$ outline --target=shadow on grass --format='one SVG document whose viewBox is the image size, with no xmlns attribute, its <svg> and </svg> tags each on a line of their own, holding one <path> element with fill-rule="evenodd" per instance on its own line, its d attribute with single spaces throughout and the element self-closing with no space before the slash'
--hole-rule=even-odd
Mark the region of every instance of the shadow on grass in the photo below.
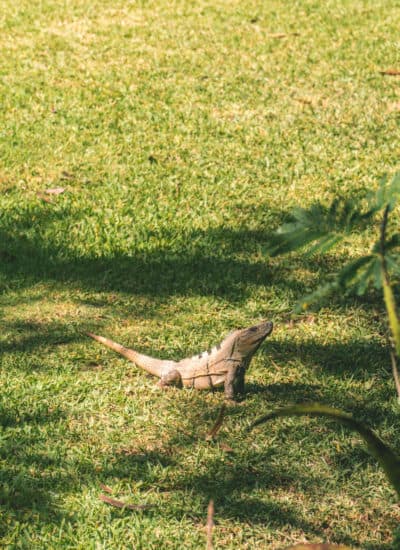
<svg viewBox="0 0 400 550">
<path fill-rule="evenodd" d="M 7 323 L 7 327 L 13 336 L 1 345 L 1 351 L 4 353 L 32 352 L 36 349 L 44 349 L 49 348 L 54 353 L 55 347 L 88 339 L 84 332 L 94 325 L 85 322 L 73 323 L 66 321 L 58 321 L 52 320 L 51 322 L 17 321 L 11 323 Z"/>
<path fill-rule="evenodd" d="M 309 498 L 319 500 L 324 489 L 323 478 L 303 468 L 300 475 L 298 466 L 290 468 L 277 462 L 276 449 L 269 450 L 267 443 L 262 445 L 262 435 L 257 436 L 261 443 L 257 449 L 249 447 L 243 440 L 239 441 L 235 439 L 235 447 L 229 454 L 221 450 L 219 442 L 209 443 L 207 458 L 201 453 L 195 467 L 181 464 L 182 460 L 179 454 L 185 448 L 192 446 L 194 454 L 197 448 L 204 445 L 204 434 L 194 433 L 190 436 L 173 435 L 174 427 L 171 427 L 171 437 L 157 454 L 156 461 L 165 466 L 172 467 L 170 476 L 163 475 L 155 481 L 147 465 L 147 454 L 143 453 L 138 461 L 137 455 L 126 455 L 119 458 L 102 471 L 103 475 L 111 480 L 120 479 L 141 479 L 145 485 L 156 486 L 160 493 L 173 493 L 182 497 L 182 503 L 179 507 L 163 505 L 162 512 L 163 516 L 181 520 L 183 515 L 192 519 L 196 523 L 205 523 L 205 511 L 210 498 L 214 500 L 217 520 L 233 520 L 238 522 L 255 524 L 273 530 L 281 531 L 288 528 L 302 530 L 309 537 L 326 538 L 328 523 L 321 520 L 313 522 L 308 519 L 300 506 L 268 495 L 268 488 L 276 493 L 279 489 L 300 494 L 306 493 Z M 177 417 L 185 413 L 185 426 L 193 425 L 196 432 L 199 426 L 204 426 L 204 431 L 214 417 L 209 409 L 196 405 L 195 418 L 192 412 L 178 404 Z M 364 452 L 354 449 L 355 456 L 342 456 L 342 460 L 352 465 L 351 472 L 356 464 L 375 462 Z M 334 536 L 334 542 L 358 546 L 358 542 L 348 534 Z M 363 546 L 368 550 L 389 549 L 390 545 L 381 545 L 367 544 Z M 243 409 L 239 407 L 229 411 L 232 416 L 243 414 Z M 193 508 L 193 496 L 195 508 L 201 503 L 202 513 L 197 513 Z M 169 461 L 175 449 L 179 449 L 174 462 Z M 332 431 L 341 431 L 341 427 L 333 424 Z"/>
<path fill-rule="evenodd" d="M 236 302 L 246 299 L 251 285 L 273 286 L 292 292 L 296 297 L 306 291 L 304 285 L 289 273 L 282 273 L 282 269 L 272 265 L 260 251 L 269 244 L 270 230 L 262 228 L 257 229 L 220 227 L 206 230 L 192 230 L 186 233 L 171 233 L 165 228 L 155 235 L 149 230 L 145 231 L 141 242 L 136 242 L 130 254 L 116 252 L 79 254 L 70 247 L 70 241 L 67 234 L 63 243 L 62 231 L 68 232 L 68 225 L 60 229 L 59 224 L 65 224 L 67 218 L 71 224 L 85 223 L 82 213 L 67 206 L 54 208 L 37 205 L 13 213 L 15 220 L 0 218 L 0 272 L 9 285 L 14 279 L 20 289 L 41 281 L 54 281 L 67 282 L 92 291 L 126 292 L 131 294 L 158 297 L 167 297 L 173 294 L 215 295 Z M 338 266 L 338 260 L 311 258 L 303 268 L 317 272 L 331 270 Z M 282 212 L 268 212 L 269 216 L 282 217 Z M 158 247 L 148 244 L 154 239 L 161 243 Z"/>
<path fill-rule="evenodd" d="M 49 411 L 45 404 L 39 404 L 36 411 L 26 412 L 21 411 L 16 404 L 12 407 L 3 404 L 0 409 L 0 428 L 2 432 L 2 437 L 0 445 L 0 505 L 3 516 L 7 513 L 10 519 L 24 519 L 26 513 L 33 514 L 38 519 L 60 523 L 65 518 L 65 514 L 58 508 L 54 495 L 55 491 L 66 488 L 70 486 L 70 479 L 60 467 L 60 462 L 56 457 L 52 458 L 48 453 L 45 445 L 41 452 L 37 450 L 42 438 L 40 432 L 58 424 L 65 417 L 65 413 L 60 409 Z M 0 524 L 0 536 L 4 536 L 11 525 L 4 520 Z"/>
<path fill-rule="evenodd" d="M 18 279 L 18 288 L 44 281 L 67 282 L 92 291 L 122 292 L 165 299 L 174 294 L 216 295 L 237 303 L 245 300 L 252 285 L 273 286 L 294 296 L 304 293 L 306 289 L 294 276 L 268 264 L 265 259 L 247 259 L 243 253 L 253 253 L 268 243 L 268 233 L 264 230 L 233 230 L 226 228 L 191 232 L 172 250 L 163 248 L 129 255 L 117 253 L 111 256 L 80 256 L 51 240 L 45 230 L 60 217 L 69 214 L 61 210 L 39 209 L 35 212 L 37 231 L 30 231 L 29 226 L 32 213 L 13 227 L 0 227 L 0 272 L 8 282 Z M 204 472 L 182 472 L 180 484 L 158 484 L 149 469 L 153 463 L 163 468 L 176 466 L 178 461 L 168 453 L 149 451 L 134 455 L 105 456 L 104 460 L 109 462 L 102 472 L 103 477 L 136 478 L 151 486 L 157 483 L 160 489 L 199 494 L 205 504 L 210 496 L 214 496 L 219 516 L 270 525 L 277 529 L 290 525 L 322 537 L 324 532 L 305 520 L 296 508 L 289 505 L 241 495 L 260 486 L 287 488 L 296 483 L 296 477 L 268 464 L 268 454 L 247 455 L 243 458 L 210 458 Z M 17 410 L 6 408 L 0 411 L 0 423 L 18 432 L 18 445 L 11 439 L 3 441 L 0 453 L 3 459 L 12 456 L 9 464 L 0 471 L 0 479 L 3 483 L 0 495 L 0 504 L 19 518 L 28 510 L 36 511 L 41 517 L 60 523 L 64 517 L 52 495 L 78 491 L 83 481 L 95 485 L 101 477 L 92 464 L 85 462 L 73 464 L 74 474 L 64 457 L 53 458 L 45 452 L 33 451 L 37 441 L 33 427 L 43 424 L 53 424 L 62 420 L 62 413 L 43 410 L 19 415 Z M 373 375 L 382 363 L 387 364 L 386 351 L 378 343 L 350 342 L 321 347 L 310 341 L 297 346 L 276 343 L 265 347 L 263 353 L 276 362 L 301 361 L 331 376 L 341 376 L 351 370 L 352 376 L 365 378 L 366 373 Z M 46 325 L 20 322 L 11 327 L 19 336 L 2 346 L 5 352 L 31 352 L 36 348 L 79 342 L 86 327 L 82 321 L 69 328 L 67 321 Z M 275 401 L 315 399 L 316 385 L 275 384 L 263 387 L 249 384 L 248 393 L 265 393 Z M 192 409 L 186 408 L 179 413 L 194 426 L 210 421 L 209 411 L 199 408 L 198 404 Z M 322 273 L 339 267 L 340 259 L 328 266 L 317 259 L 308 260 L 307 269 Z M 171 437 L 171 445 L 189 446 L 193 444 L 191 437 L 180 437 L 175 440 Z M 89 304 L 103 307 L 104 303 L 88 298 Z M 307 481 L 311 489 L 318 481 L 310 477 Z M 191 514 L 184 504 L 180 514 Z M 366 414 L 373 415 L 375 411 L 372 404 Z M 351 544 L 357 544 L 351 540 L 340 540 Z"/>
<path fill-rule="evenodd" d="M 35 521 L 58 525 L 67 520 L 71 525 L 75 520 L 62 511 L 62 499 L 70 493 L 79 494 L 83 486 L 99 488 L 101 483 L 112 485 L 121 480 L 125 483 L 140 481 L 144 491 L 151 489 L 183 495 L 181 505 L 164 503 L 144 513 L 154 516 L 172 517 L 180 521 L 183 515 L 197 522 L 204 522 L 204 516 L 193 511 L 192 503 L 201 501 L 205 511 L 209 498 L 214 498 L 218 518 L 254 523 L 278 530 L 289 527 L 303 530 L 309 536 L 324 537 L 324 527 L 306 519 L 305 514 L 294 505 L 265 496 L 265 489 L 304 492 L 318 497 L 321 490 L 321 479 L 303 469 L 300 476 L 298 468 L 288 469 L 273 460 L 276 450 L 266 447 L 250 448 L 243 439 L 235 439 L 235 448 L 233 454 L 221 452 L 218 443 L 205 444 L 204 435 L 215 420 L 216 410 L 205 402 L 200 393 L 173 390 L 173 395 L 165 397 L 172 402 L 176 424 L 168 425 L 165 441 L 156 449 L 134 449 L 124 446 L 108 448 L 101 454 L 101 469 L 85 455 L 75 452 L 68 458 L 69 443 L 80 444 L 75 438 L 86 437 L 85 433 L 62 436 L 59 430 L 62 423 L 67 424 L 67 414 L 61 409 L 49 411 L 44 404 L 38 403 L 34 411 L 20 411 L 17 406 L 4 406 L 0 411 L 0 423 L 6 430 L 0 449 L 3 465 L 0 471 L 0 505 L 9 517 L 24 522 L 27 517 L 36 517 Z M 242 421 L 247 409 L 242 407 L 235 407 L 228 412 L 231 423 L 237 418 Z M 290 389 L 282 384 L 268 387 L 269 392 L 277 392 L 277 398 L 282 399 Z M 294 387 L 302 398 L 316 387 L 302 384 Z M 358 545 L 349 537 L 338 537 L 337 542 Z M 187 451 L 197 457 L 195 463 L 185 460 Z M 132 514 L 129 510 L 116 511 L 113 517 Z M 351 466 L 354 457 L 341 456 Z M 6 525 L 2 524 L 0 534 L 6 534 Z M 263 496 L 257 497 L 259 489 L 263 489 Z M 50 429 L 50 437 L 43 432 Z M 176 395 L 183 395 L 181 400 L 176 399 Z M 364 548 L 376 550 L 373 545 Z M 342 428 L 334 425 L 331 430 Z M 357 463 L 364 462 L 357 456 Z M 371 460 L 365 455 L 365 461 Z"/>
<path fill-rule="evenodd" d="M 58 431 L 62 423 L 68 424 L 67 414 L 60 408 L 50 410 L 43 404 L 39 403 L 33 412 L 21 411 L 16 404 L 12 407 L 3 405 L 0 409 L 0 508 L 2 516 L 0 523 L 0 537 L 5 537 L 15 522 L 32 522 L 45 524 L 60 525 L 65 522 L 74 523 L 74 518 L 64 507 L 63 499 L 70 494 L 81 494 L 83 485 L 96 488 L 96 494 L 101 492 L 100 484 L 104 479 L 104 473 L 99 471 L 88 457 L 79 452 L 69 453 L 69 443 L 77 444 L 78 434 L 73 434 L 73 440 L 68 432 L 63 435 Z M 133 477 L 137 479 L 149 480 L 149 471 L 153 465 L 165 467 L 174 465 L 175 461 L 161 452 L 150 451 L 127 458 L 122 452 L 120 456 L 120 464 L 115 466 L 114 475 Z M 104 454 L 105 472 L 115 461 L 115 456 Z"/>
<path fill-rule="evenodd" d="M 387 346 L 378 340 L 368 339 L 349 339 L 345 341 L 323 344 L 310 338 L 297 342 L 293 341 L 277 342 L 272 339 L 257 352 L 265 358 L 268 370 L 277 368 L 281 365 L 287 365 L 301 363 L 323 377 L 337 377 L 350 376 L 355 379 L 364 380 L 387 371 L 389 377 L 391 372 L 389 352 Z"/>
<path fill-rule="evenodd" d="M 398 418 L 396 411 L 377 407 L 373 402 L 386 402 L 395 399 L 395 394 L 389 390 L 376 388 L 373 394 L 373 399 L 371 399 L 371 393 L 360 396 L 356 401 L 353 395 L 348 395 L 343 392 L 339 392 L 326 386 L 313 384 L 300 384 L 292 382 L 261 385 L 256 383 L 247 384 L 247 389 L 248 395 L 260 395 L 265 396 L 265 406 L 262 412 L 265 412 L 293 404 L 297 404 L 307 402 L 320 402 L 343 409 L 352 414 L 361 421 L 372 422 L 375 427 L 388 422 L 396 423 Z"/>
</svg>

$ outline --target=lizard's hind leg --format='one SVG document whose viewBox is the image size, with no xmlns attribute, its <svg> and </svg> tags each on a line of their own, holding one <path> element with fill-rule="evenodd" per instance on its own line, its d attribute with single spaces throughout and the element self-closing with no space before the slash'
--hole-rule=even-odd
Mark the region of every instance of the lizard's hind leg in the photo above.
<svg viewBox="0 0 400 550">
<path fill-rule="evenodd" d="M 162 376 L 157 384 L 160 388 L 165 388 L 171 386 L 183 387 L 181 375 L 178 370 L 174 369 Z"/>
</svg>

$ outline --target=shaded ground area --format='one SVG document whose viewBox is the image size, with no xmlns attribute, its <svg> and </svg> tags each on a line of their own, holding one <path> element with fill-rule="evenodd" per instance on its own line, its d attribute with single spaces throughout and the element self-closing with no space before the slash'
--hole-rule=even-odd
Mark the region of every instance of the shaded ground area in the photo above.
<svg viewBox="0 0 400 550">
<path fill-rule="evenodd" d="M 15 278 L 19 287 L 50 280 L 76 284 L 91 291 L 111 291 L 165 297 L 171 294 L 193 294 L 221 296 L 232 301 L 241 301 L 250 295 L 252 286 L 273 287 L 276 291 L 289 292 L 291 296 L 301 295 L 307 287 L 302 273 L 326 274 L 338 268 L 343 260 L 340 256 L 329 258 L 309 258 L 306 262 L 293 259 L 289 262 L 268 259 L 271 230 L 263 227 L 257 229 L 220 227 L 203 230 L 171 229 L 161 228 L 154 236 L 148 231 L 142 236 L 143 248 L 142 253 L 133 229 L 132 251 L 88 254 L 80 254 L 72 248 L 68 240 L 59 238 L 59 221 L 66 232 L 69 225 L 85 224 L 85 218 L 75 220 L 68 208 L 56 210 L 35 207 L 19 214 L 15 223 L 12 215 L 4 228 L 0 227 L 0 268 L 6 285 Z M 270 218 L 282 219 L 282 213 L 275 212 Z"/>
</svg>

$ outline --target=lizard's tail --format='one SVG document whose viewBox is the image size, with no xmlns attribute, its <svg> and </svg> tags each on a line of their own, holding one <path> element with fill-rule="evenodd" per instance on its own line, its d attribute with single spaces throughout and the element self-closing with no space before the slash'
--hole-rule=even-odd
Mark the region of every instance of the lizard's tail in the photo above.
<svg viewBox="0 0 400 550">
<path fill-rule="evenodd" d="M 156 376 L 160 377 L 164 374 L 166 362 L 161 360 L 150 357 L 139 353 L 131 349 L 125 347 L 107 338 L 87 332 L 87 335 L 104 345 L 122 355 L 149 373 Z"/>
</svg>

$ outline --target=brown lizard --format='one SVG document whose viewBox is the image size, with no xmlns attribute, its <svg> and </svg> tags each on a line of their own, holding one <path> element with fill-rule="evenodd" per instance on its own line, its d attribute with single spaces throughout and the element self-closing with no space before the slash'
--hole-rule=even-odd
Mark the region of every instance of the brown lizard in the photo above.
<svg viewBox="0 0 400 550">
<path fill-rule="evenodd" d="M 273 322 L 263 321 L 257 325 L 243 329 L 237 329 L 228 334 L 223 341 L 212 349 L 181 361 L 163 360 L 152 358 L 125 347 L 109 339 L 89 332 L 88 335 L 106 346 L 119 353 L 146 371 L 160 378 L 159 387 L 175 385 L 180 387 L 184 386 L 199 389 L 212 389 L 223 385 L 226 399 L 233 399 L 239 393 L 244 393 L 244 376 L 252 358 L 266 337 L 272 332 Z"/>
</svg>

